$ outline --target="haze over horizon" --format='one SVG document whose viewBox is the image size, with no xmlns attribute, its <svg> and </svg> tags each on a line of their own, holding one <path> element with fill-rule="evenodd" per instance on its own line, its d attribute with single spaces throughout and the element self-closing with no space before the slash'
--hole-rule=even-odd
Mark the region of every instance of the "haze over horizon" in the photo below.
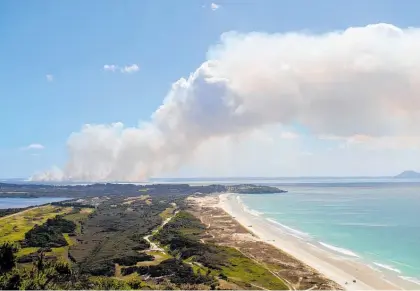
<svg viewBox="0 0 420 291">
<path fill-rule="evenodd" d="M 32 176 L 32 180 L 45 181 L 75 180 L 80 181 L 137 181 L 153 177 L 269 177 L 394 176 L 405 170 L 416 169 L 420 155 L 420 131 L 417 127 L 420 109 L 420 56 L 420 24 L 414 14 L 410 14 L 395 1 L 371 1 L 372 11 L 362 19 L 358 13 L 367 5 L 358 0 L 343 10 L 331 1 L 315 6 L 308 1 L 285 2 L 268 1 L 263 3 L 251 1 L 247 4 L 199 2 L 177 6 L 160 0 L 143 6 L 134 1 L 117 7 L 109 2 L 100 7 L 87 3 L 77 2 L 75 6 L 41 1 L 39 6 L 20 7 L 16 4 L 0 4 L 4 23 L 0 32 L 5 44 L 0 49 L 0 56 L 7 56 L 0 75 L 5 81 L 0 92 L 5 98 L 6 107 L 14 110 L 3 110 L 0 177 Z M 285 18 L 292 10 L 298 17 L 280 23 L 275 11 L 281 11 Z M 312 18 L 302 14 L 299 5 L 314 8 Z M 78 16 L 76 25 L 71 25 L 64 19 L 73 13 Z M 325 22 L 324 18 L 332 12 L 341 17 Z M 36 14 L 30 9 L 44 9 L 50 11 L 46 15 Z M 169 14 L 164 7 L 167 3 L 177 13 Z M 162 25 L 157 16 L 171 19 Z M 34 39 L 31 33 L 39 31 L 39 39 Z M 33 46 L 30 50 L 26 45 L 33 40 Z M 194 20 L 200 25 L 187 25 Z M 253 11 L 257 17 L 247 18 Z"/>
</svg>

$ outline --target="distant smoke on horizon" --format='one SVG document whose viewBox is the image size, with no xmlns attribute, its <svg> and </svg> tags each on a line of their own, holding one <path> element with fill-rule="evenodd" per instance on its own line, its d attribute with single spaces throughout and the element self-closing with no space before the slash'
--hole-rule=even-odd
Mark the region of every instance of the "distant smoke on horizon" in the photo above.
<svg viewBox="0 0 420 291">
<path fill-rule="evenodd" d="M 210 48 L 206 61 L 186 79 L 182 78 L 175 82 L 161 105 L 153 114 L 150 121 L 137 127 L 126 127 L 121 123 L 86 125 L 78 132 L 71 133 L 67 143 L 69 159 L 63 169 L 56 168 L 33 176 L 30 180 L 47 181 L 141 181 L 166 171 L 172 171 L 182 166 L 201 145 L 214 138 L 247 134 L 262 127 L 277 124 L 285 125 L 300 124 L 314 134 L 328 138 L 347 138 L 355 140 L 399 136 L 418 138 L 420 131 L 420 39 L 420 29 L 415 28 L 403 29 L 387 24 L 376 24 L 363 27 L 353 27 L 343 31 L 320 34 L 311 34 L 296 32 L 280 34 L 228 32 L 222 35 L 220 43 Z"/>
</svg>

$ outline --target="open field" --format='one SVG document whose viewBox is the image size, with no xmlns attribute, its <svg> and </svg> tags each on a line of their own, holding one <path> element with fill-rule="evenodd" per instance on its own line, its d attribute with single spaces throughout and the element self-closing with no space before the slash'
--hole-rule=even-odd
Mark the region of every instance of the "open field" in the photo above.
<svg viewBox="0 0 420 291">
<path fill-rule="evenodd" d="M 42 207 L 38 207 L 14 214 L 13 216 L 6 217 L 1 220 L 11 222 L 14 224 L 12 228 L 7 228 L 7 225 L 1 225 L 0 227 L 5 235 L 3 238 L 4 241 L 11 241 L 15 242 L 23 239 L 26 232 L 33 228 L 35 224 L 40 225 L 47 221 L 47 219 L 52 218 L 58 215 L 63 215 L 64 218 L 75 222 L 80 231 L 81 223 L 89 217 L 87 216 L 95 210 L 91 208 L 74 209 L 73 207 L 60 207 L 48 205 Z M 68 248 L 76 243 L 74 239 L 70 237 L 68 233 L 64 233 L 63 235 L 69 246 L 51 248 L 50 252 L 45 253 L 47 257 L 53 257 L 61 260 L 68 261 Z M 39 247 L 21 247 L 18 251 L 16 255 L 19 258 L 35 253 L 41 248 Z M 12 233 L 9 229 L 15 230 Z M 31 221 L 35 221 L 37 223 L 31 223 Z"/>
<path fill-rule="evenodd" d="M 146 201 L 150 200 L 149 204 L 150 202 L 151 204 L 151 200 L 150 195 L 145 194 L 147 195 L 142 195 L 133 197 L 129 197 L 125 198 L 123 203 L 121 204 L 131 204 L 137 201 Z"/>
<path fill-rule="evenodd" d="M 18 241 L 24 239 L 25 233 L 31 229 L 36 225 L 41 225 L 50 218 L 54 218 L 55 216 L 60 215 L 66 214 L 72 211 L 72 207 L 59 207 L 49 205 L 45 206 L 37 207 L 31 209 L 8 216 L 0 218 L 0 243 L 8 242 L 13 242 Z"/>
<path fill-rule="evenodd" d="M 145 251 L 145 253 L 146 253 L 153 256 L 154 258 L 154 260 L 153 261 L 149 261 L 137 262 L 136 266 L 144 266 L 157 265 L 163 261 L 167 259 L 172 258 L 172 256 L 165 252 L 154 250 L 150 250 L 152 251 Z"/>
<path fill-rule="evenodd" d="M 166 208 L 160 215 L 163 220 L 165 220 L 171 217 L 174 213 L 176 209 L 176 205 L 171 205 L 171 207 Z"/>
<path fill-rule="evenodd" d="M 39 248 L 37 247 L 29 247 L 27 248 L 23 248 L 19 249 L 19 250 L 16 255 L 18 258 L 23 256 L 31 254 L 37 252 Z"/>
<path fill-rule="evenodd" d="M 88 219 L 89 214 L 93 213 L 96 210 L 92 208 L 81 208 L 78 212 L 74 213 L 75 212 L 72 212 L 64 216 L 64 220 L 65 219 L 72 221 L 76 224 L 76 234 L 80 234 L 81 232 L 81 227 L 84 222 Z M 71 245 L 73 244 L 68 244 Z"/>
</svg>

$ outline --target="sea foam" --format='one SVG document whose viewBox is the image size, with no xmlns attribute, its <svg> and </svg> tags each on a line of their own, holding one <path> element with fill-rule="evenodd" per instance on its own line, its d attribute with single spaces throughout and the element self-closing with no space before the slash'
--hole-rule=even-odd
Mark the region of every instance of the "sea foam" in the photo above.
<svg viewBox="0 0 420 291">
<path fill-rule="evenodd" d="M 398 269 L 388 265 L 375 262 L 373 262 L 373 264 L 384 269 L 386 269 L 397 273 L 401 273 L 402 272 Z"/>
<path fill-rule="evenodd" d="M 321 242 L 319 242 L 320 244 L 326 248 L 327 248 L 341 254 L 345 254 L 344 255 L 353 257 L 360 258 L 360 256 L 353 252 L 347 249 L 342 248 L 334 246 Z"/>
<path fill-rule="evenodd" d="M 267 218 L 267 220 L 274 224 L 275 224 L 286 230 L 289 234 L 294 236 L 300 239 L 307 238 L 311 237 L 310 236 L 310 235 L 304 232 L 302 232 L 298 230 L 292 228 L 286 225 L 282 224 L 275 220 L 270 218 Z"/>
<path fill-rule="evenodd" d="M 403 276 L 398 276 L 401 278 L 405 280 L 415 284 L 420 285 L 420 279 L 411 277 Z"/>
<path fill-rule="evenodd" d="M 263 213 L 260 212 L 255 210 L 251 209 L 247 206 L 243 202 L 240 196 L 238 196 L 240 195 L 236 196 L 236 198 L 238 202 L 244 211 L 254 216 L 261 216 Z"/>
</svg>

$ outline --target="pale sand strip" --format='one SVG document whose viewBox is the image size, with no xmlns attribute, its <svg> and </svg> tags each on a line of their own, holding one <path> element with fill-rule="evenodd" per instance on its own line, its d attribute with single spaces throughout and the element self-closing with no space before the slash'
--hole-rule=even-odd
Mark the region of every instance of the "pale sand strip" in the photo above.
<svg viewBox="0 0 420 291">
<path fill-rule="evenodd" d="M 216 206 L 221 208 L 228 213 L 251 232 L 258 236 L 262 240 L 288 253 L 308 265 L 319 271 L 327 277 L 341 285 L 347 290 L 419 290 L 420 286 L 404 280 L 395 275 L 376 271 L 356 259 L 347 258 L 326 250 L 319 248 L 289 234 L 280 227 L 261 217 L 252 214 L 246 211 L 236 198 L 236 194 L 221 194 L 219 197 L 219 204 Z M 356 283 L 352 282 L 356 279 Z"/>
</svg>

